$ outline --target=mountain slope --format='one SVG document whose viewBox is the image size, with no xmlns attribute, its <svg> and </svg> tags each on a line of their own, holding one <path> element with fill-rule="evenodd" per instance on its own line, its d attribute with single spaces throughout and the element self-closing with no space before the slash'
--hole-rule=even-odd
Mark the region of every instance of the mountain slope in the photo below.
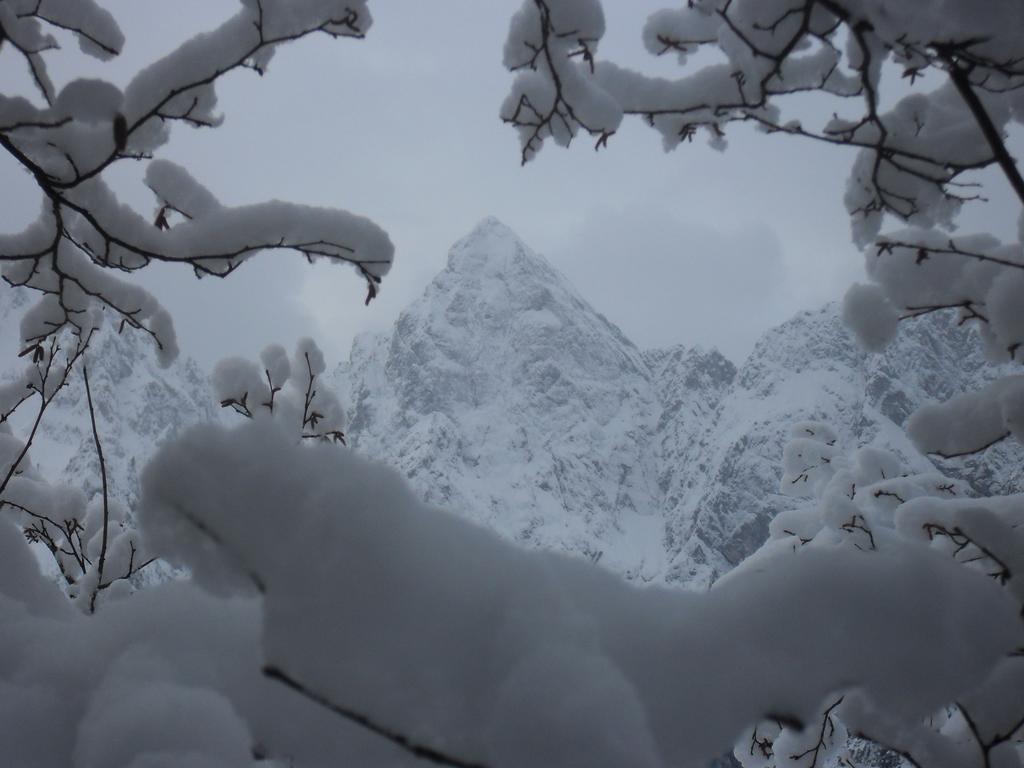
<svg viewBox="0 0 1024 768">
<path fill-rule="evenodd" d="M 573 552 L 628 574 L 651 579 L 662 570 L 664 524 L 652 436 L 657 428 L 659 402 L 644 355 L 602 316 L 593 310 L 546 260 L 529 250 L 507 227 L 490 218 L 452 248 L 446 269 L 430 284 L 422 298 L 401 314 L 390 337 L 362 338 L 338 376 L 349 381 L 349 400 L 353 413 L 349 433 L 354 449 L 396 465 L 427 501 L 462 512 L 516 540 L 536 546 Z"/>
<path fill-rule="evenodd" d="M 981 387 L 1001 370 L 985 361 L 971 329 L 961 328 L 940 317 L 927 317 L 907 325 L 883 355 L 861 351 L 843 326 L 837 305 L 828 305 L 818 311 L 801 313 L 764 335 L 737 374 L 712 424 L 701 437 L 700 464 L 686 467 L 695 484 L 668 512 L 671 553 L 667 580 L 712 581 L 752 552 L 767 536 L 768 523 L 779 511 L 793 507 L 794 500 L 779 494 L 779 463 L 790 425 L 803 420 L 825 421 L 837 429 L 840 444 L 849 449 L 870 444 L 897 452 L 910 470 L 931 471 L 936 466 L 914 448 L 901 429 L 911 413 L 926 402 L 946 399 L 957 393 Z M 1021 447 L 1007 441 L 973 458 L 942 463 L 939 470 L 972 483 L 979 494 L 1007 493 L 1020 488 Z"/>
<path fill-rule="evenodd" d="M 765 334 L 739 370 L 719 353 L 678 347 L 642 352 L 578 295 L 567 280 L 498 221 L 489 218 L 451 249 L 448 265 L 387 334 L 359 338 L 335 379 L 353 413 L 349 433 L 354 449 L 398 466 L 425 500 L 449 508 L 521 542 L 589 558 L 629 577 L 704 588 L 749 554 L 764 540 L 771 517 L 798 502 L 779 493 L 780 457 L 790 424 L 811 419 L 833 423 L 847 448 L 871 444 L 898 452 L 913 469 L 933 466 L 908 441 L 900 428 L 910 413 L 926 402 L 978 387 L 998 372 L 983 359 L 970 331 L 933 316 L 911 323 L 885 355 L 865 354 L 844 330 L 836 305 L 801 314 Z M 1007 442 L 972 460 L 942 466 L 943 471 L 970 479 L 980 492 L 1006 492 L 1020 485 L 1021 450 Z"/>
</svg>

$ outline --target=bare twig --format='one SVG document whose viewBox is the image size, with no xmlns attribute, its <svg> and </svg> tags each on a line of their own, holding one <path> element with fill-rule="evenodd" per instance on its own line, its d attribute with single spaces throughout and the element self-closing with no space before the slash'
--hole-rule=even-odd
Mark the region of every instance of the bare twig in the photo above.
<svg viewBox="0 0 1024 768">
<path fill-rule="evenodd" d="M 87 362 L 83 357 L 82 370 L 93 437 L 100 468 L 102 491 L 103 517 L 102 525 L 101 546 L 97 569 L 96 583 L 91 595 L 89 608 L 90 612 L 94 612 L 96 600 L 103 578 L 108 545 L 109 523 L 109 493 L 106 466 L 96 421 L 95 411 L 88 374 Z"/>
</svg>

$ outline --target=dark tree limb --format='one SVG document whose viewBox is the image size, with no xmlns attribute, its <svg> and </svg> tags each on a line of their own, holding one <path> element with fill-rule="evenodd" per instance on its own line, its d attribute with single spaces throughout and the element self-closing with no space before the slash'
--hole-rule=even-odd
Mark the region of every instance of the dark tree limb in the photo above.
<svg viewBox="0 0 1024 768">
<path fill-rule="evenodd" d="M 1009 153 L 999 129 L 995 125 L 980 99 L 973 89 L 968 75 L 971 68 L 966 68 L 953 58 L 952 54 L 947 53 L 943 56 L 949 66 L 949 74 L 951 81 L 975 119 L 999 166 L 1020 201 L 1024 205 L 1024 180 L 1014 159 Z"/>
<path fill-rule="evenodd" d="M 423 744 L 392 728 L 384 725 L 362 713 L 333 701 L 323 694 L 313 690 L 294 678 L 277 666 L 267 665 L 262 668 L 263 676 L 282 684 L 300 695 L 350 722 L 368 730 L 393 744 L 408 753 L 420 759 L 434 764 L 456 768 L 487 768 L 486 764 L 459 758 Z"/>
</svg>

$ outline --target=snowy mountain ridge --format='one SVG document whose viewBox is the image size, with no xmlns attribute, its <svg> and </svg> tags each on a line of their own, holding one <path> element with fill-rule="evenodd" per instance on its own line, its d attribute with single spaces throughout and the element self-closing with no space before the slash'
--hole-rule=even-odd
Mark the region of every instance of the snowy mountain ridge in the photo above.
<svg viewBox="0 0 1024 768">
<path fill-rule="evenodd" d="M 979 387 L 998 373 L 981 355 L 969 332 L 940 318 L 924 318 L 906 326 L 885 355 L 862 352 L 844 328 L 834 305 L 803 313 L 766 332 L 739 369 L 717 351 L 680 347 L 642 351 L 581 297 L 562 274 L 496 219 L 486 219 L 451 249 L 448 264 L 387 333 L 359 336 L 347 361 L 328 378 L 350 413 L 348 437 L 352 449 L 397 467 L 423 499 L 495 529 L 513 541 L 583 557 L 634 580 L 705 588 L 761 544 L 773 515 L 798 503 L 778 493 L 782 450 L 790 424 L 810 419 L 831 422 L 847 449 L 870 443 L 897 451 L 912 469 L 933 466 L 912 447 L 900 428 L 911 412 L 926 402 Z M 162 370 L 143 336 L 107 327 L 93 342 L 88 361 L 98 420 L 115 496 L 132 506 L 141 467 L 163 439 L 191 422 L 223 419 L 205 374 L 187 357 Z M 100 477 L 79 373 L 47 414 L 32 457 L 52 476 L 95 493 Z M 1021 491 L 1023 458 L 1018 445 L 1007 441 L 974 458 L 940 466 L 941 471 L 970 480 L 981 494 Z M 25 293 L 1 287 L 0 323 L 12 329 L 27 300 Z"/>
<path fill-rule="evenodd" d="M 882 356 L 863 352 L 844 329 L 836 305 L 801 314 L 765 334 L 739 370 L 718 352 L 681 347 L 642 351 L 578 295 L 567 279 L 496 219 L 487 218 L 452 248 L 447 266 L 397 321 L 391 333 L 357 339 L 349 362 L 339 366 L 334 379 L 352 414 L 349 436 L 354 449 L 398 467 L 425 501 L 452 509 L 525 544 L 568 552 L 598 562 L 633 579 L 705 587 L 749 554 L 766 538 L 768 520 L 796 502 L 778 493 L 782 448 L 791 423 L 811 419 L 832 422 L 848 449 L 869 443 L 894 450 L 914 469 L 932 465 L 912 447 L 899 426 L 921 404 L 980 386 L 998 372 L 982 358 L 968 331 L 940 318 L 925 318 L 907 326 L 896 343 Z M 940 469 L 973 480 L 980 491 L 1006 492 L 1020 486 L 1020 448 L 1003 443 L 977 458 Z"/>
</svg>

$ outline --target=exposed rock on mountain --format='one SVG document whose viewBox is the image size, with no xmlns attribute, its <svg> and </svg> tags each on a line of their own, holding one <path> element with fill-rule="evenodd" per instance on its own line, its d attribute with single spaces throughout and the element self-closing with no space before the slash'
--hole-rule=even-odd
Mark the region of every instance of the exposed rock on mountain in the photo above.
<svg viewBox="0 0 1024 768">
<path fill-rule="evenodd" d="M 426 501 L 453 509 L 526 544 L 565 551 L 599 562 L 632 578 L 705 587 L 749 554 L 765 539 L 770 518 L 797 502 L 778 493 L 782 447 L 791 423 L 811 419 L 832 422 L 847 447 L 871 444 L 896 450 L 912 469 L 927 469 L 931 464 L 912 447 L 900 428 L 910 413 L 924 403 L 974 388 L 996 375 L 966 330 L 939 318 L 924 318 L 906 326 L 898 341 L 882 356 L 863 352 L 844 329 L 836 305 L 801 314 L 765 334 L 739 370 L 718 352 L 677 347 L 641 353 L 618 329 L 587 304 L 560 273 L 497 220 L 488 219 L 452 248 L 447 267 L 400 317 L 390 334 L 360 338 L 335 378 L 353 413 L 349 436 L 355 449 L 398 466 Z M 1006 442 L 971 460 L 943 465 L 942 470 L 971 480 L 979 492 L 1007 492 L 1020 486 L 1021 450 Z"/>
<path fill-rule="evenodd" d="M 779 494 L 779 461 L 790 424 L 805 420 L 826 421 L 838 431 L 841 445 L 850 448 L 871 444 L 897 452 L 908 469 L 927 472 L 937 467 L 913 447 L 901 428 L 911 413 L 923 404 L 980 387 L 1000 370 L 985 361 L 970 329 L 957 327 L 945 318 L 925 318 L 905 325 L 898 339 L 881 355 L 862 351 L 845 329 L 834 304 L 813 312 L 804 312 L 765 334 L 739 371 L 714 420 L 701 438 L 700 463 L 677 465 L 694 482 L 690 493 L 671 507 L 676 513 L 668 515 L 672 564 L 667 580 L 711 580 L 743 559 L 766 538 L 768 522 L 782 509 L 790 508 L 795 501 Z M 939 471 L 969 481 L 980 494 L 1020 492 L 1023 453 L 1018 443 L 1004 442 L 979 455 L 962 460 L 937 463 Z"/>
<path fill-rule="evenodd" d="M 662 570 L 664 524 L 659 505 L 658 464 L 652 448 L 661 406 L 644 356 L 619 330 L 591 308 L 547 261 L 530 251 L 510 230 L 494 220 L 486 220 L 451 250 L 447 268 L 431 283 L 420 300 L 402 313 L 389 337 L 361 338 L 340 374 L 348 382 L 352 448 L 396 465 L 428 502 L 455 509 L 523 543 L 573 552 L 634 576 L 654 579 Z"/>
</svg>

